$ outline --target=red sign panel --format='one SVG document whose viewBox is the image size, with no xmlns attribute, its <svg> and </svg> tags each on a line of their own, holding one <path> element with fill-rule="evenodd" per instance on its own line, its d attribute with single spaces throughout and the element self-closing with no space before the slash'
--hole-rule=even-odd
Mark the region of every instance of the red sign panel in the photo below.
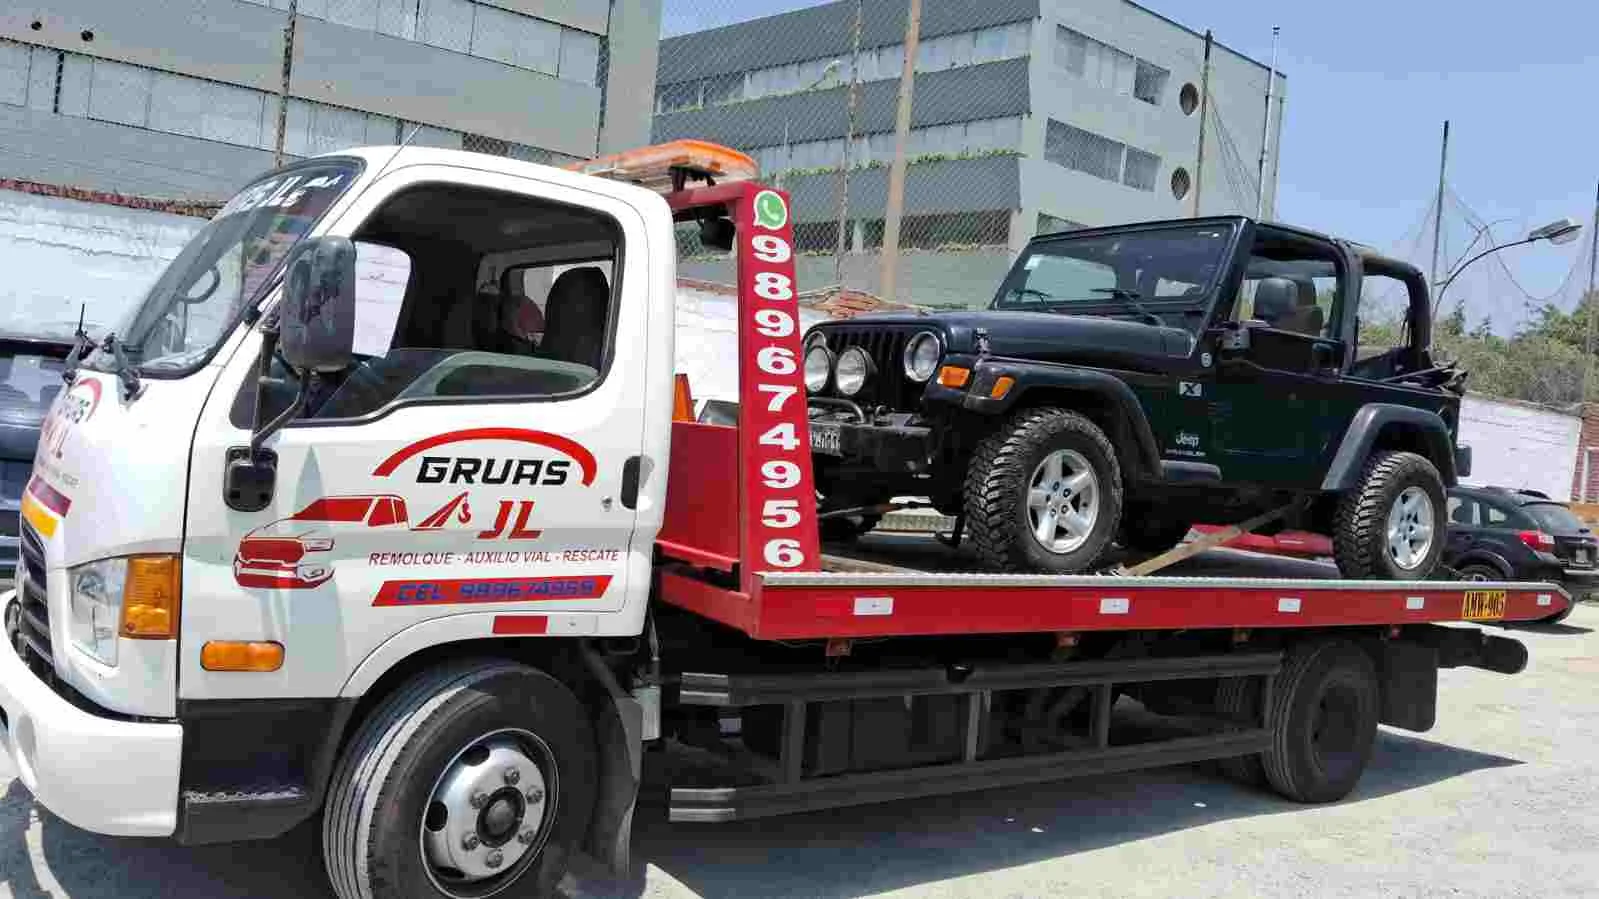
<svg viewBox="0 0 1599 899">
<path fill-rule="evenodd" d="M 776 190 L 751 187 L 736 204 L 740 362 L 740 462 L 743 499 L 742 552 L 746 588 L 753 584 L 754 570 L 816 570 L 819 566 L 818 532 L 803 381 L 801 339 L 788 195 Z"/>
</svg>

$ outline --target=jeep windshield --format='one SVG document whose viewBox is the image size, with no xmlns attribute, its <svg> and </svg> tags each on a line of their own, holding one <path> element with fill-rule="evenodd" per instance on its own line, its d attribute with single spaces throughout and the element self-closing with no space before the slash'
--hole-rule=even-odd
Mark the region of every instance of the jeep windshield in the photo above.
<svg viewBox="0 0 1599 899">
<path fill-rule="evenodd" d="M 308 233 L 357 176 L 358 162 L 342 159 L 296 165 L 258 179 L 235 196 L 190 241 L 164 271 L 142 299 L 111 332 L 125 361 L 142 373 L 159 377 L 183 375 L 204 363 L 238 319 L 272 283 L 290 248 Z M 102 348 L 85 360 L 87 366 L 108 371 L 118 368 L 117 355 Z"/>
<path fill-rule="evenodd" d="M 1181 226 L 1116 232 L 1084 232 L 1080 237 L 1070 233 L 1032 243 L 1015 264 L 992 304 L 992 309 L 1122 317 L 1196 330 L 1202 322 L 1210 294 L 1224 266 L 1234 229 L 1230 225 Z"/>
</svg>

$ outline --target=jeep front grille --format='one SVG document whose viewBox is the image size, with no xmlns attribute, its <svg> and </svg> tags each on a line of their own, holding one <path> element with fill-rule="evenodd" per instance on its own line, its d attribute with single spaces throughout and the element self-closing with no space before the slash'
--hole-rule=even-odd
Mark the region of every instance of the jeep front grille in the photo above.
<svg viewBox="0 0 1599 899">
<path fill-rule="evenodd" d="M 21 527 L 20 554 L 21 565 L 18 571 L 19 631 L 24 646 L 33 653 L 46 669 L 53 669 L 48 600 L 47 602 L 45 556 L 43 542 L 30 524 L 23 520 Z"/>
<path fill-rule="evenodd" d="M 856 345 L 864 348 L 872 358 L 876 371 L 871 383 L 854 399 L 865 407 L 885 406 L 897 411 L 913 411 L 919 404 L 924 384 L 909 381 L 903 373 L 903 351 L 911 336 L 926 328 L 889 328 L 863 325 L 829 328 L 825 330 L 828 346 L 836 354 Z"/>
</svg>

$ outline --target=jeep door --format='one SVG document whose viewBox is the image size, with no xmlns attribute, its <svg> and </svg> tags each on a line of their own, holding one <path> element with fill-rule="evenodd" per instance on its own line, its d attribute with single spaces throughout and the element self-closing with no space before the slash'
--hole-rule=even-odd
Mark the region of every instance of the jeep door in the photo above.
<svg viewBox="0 0 1599 899">
<path fill-rule="evenodd" d="M 1211 399 L 1214 456 L 1225 481 L 1292 487 L 1319 486 L 1321 461 L 1332 438 L 1327 433 L 1327 414 L 1351 391 L 1340 380 L 1345 345 L 1336 337 L 1340 297 L 1351 279 L 1350 263 L 1337 245 L 1309 234 L 1266 226 L 1255 226 L 1248 254 L 1218 305 L 1220 325 L 1216 347 L 1216 373 Z"/>
</svg>

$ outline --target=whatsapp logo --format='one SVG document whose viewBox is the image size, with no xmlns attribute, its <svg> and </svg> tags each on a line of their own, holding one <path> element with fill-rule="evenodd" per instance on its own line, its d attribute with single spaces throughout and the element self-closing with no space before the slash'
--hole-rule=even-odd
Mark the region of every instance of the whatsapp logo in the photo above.
<svg viewBox="0 0 1599 899">
<path fill-rule="evenodd" d="M 754 197 L 754 207 L 756 224 L 767 229 L 779 229 L 788 223 L 788 211 L 786 203 L 780 195 L 774 191 L 768 190 L 762 190 Z"/>
</svg>

